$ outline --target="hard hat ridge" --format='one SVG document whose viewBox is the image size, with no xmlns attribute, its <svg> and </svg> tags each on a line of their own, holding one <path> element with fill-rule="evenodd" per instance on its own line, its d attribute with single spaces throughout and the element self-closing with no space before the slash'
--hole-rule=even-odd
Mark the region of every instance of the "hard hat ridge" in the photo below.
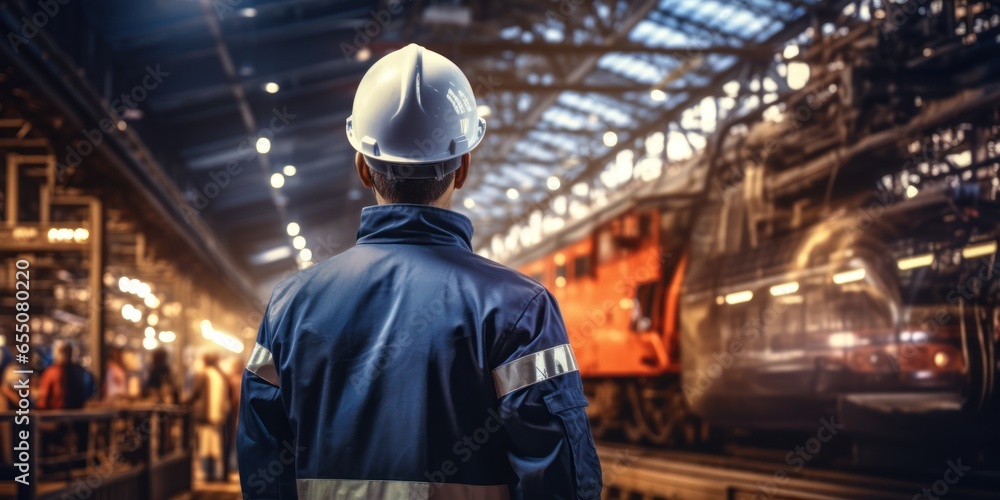
<svg viewBox="0 0 1000 500">
<path fill-rule="evenodd" d="M 367 72 L 361 82 L 355 97 L 352 114 L 346 121 L 346 132 L 351 145 L 366 157 L 369 167 L 393 177 L 408 178 L 440 178 L 458 168 L 462 162 L 454 160 L 475 148 L 481 141 L 486 129 L 485 120 L 479 116 L 472 88 L 468 80 L 458 67 L 444 56 L 415 44 L 411 44 L 380 59 Z"/>
</svg>

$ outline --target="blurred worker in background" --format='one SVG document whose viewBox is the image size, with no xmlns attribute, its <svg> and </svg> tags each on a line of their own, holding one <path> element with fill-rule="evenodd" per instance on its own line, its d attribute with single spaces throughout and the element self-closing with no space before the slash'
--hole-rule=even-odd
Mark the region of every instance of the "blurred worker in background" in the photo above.
<svg viewBox="0 0 1000 500">
<path fill-rule="evenodd" d="M 83 408 L 85 401 L 93 394 L 93 389 L 87 386 L 87 375 L 85 369 L 74 361 L 74 348 L 69 342 L 57 342 L 54 348 L 54 363 L 44 370 L 40 376 L 39 391 L 36 403 L 40 410 L 74 410 Z M 58 424 L 49 430 L 41 426 L 43 449 L 50 450 L 54 447 L 65 446 L 70 452 L 83 453 L 87 448 L 89 429 L 87 421 L 78 421 L 71 424 Z M 58 465 L 52 470 L 57 470 L 63 467 L 71 468 L 86 465 L 83 459 Z"/>
<path fill-rule="evenodd" d="M 86 383 L 87 376 L 83 367 L 73 361 L 74 348 L 69 342 L 61 342 L 56 344 L 54 351 L 54 363 L 43 371 L 40 378 L 39 391 L 37 406 L 41 409 L 78 409 L 82 408 L 86 399 L 91 395 Z"/>
<path fill-rule="evenodd" d="M 223 481 L 224 435 L 230 407 L 230 393 L 228 381 L 220 369 L 218 353 L 208 352 L 203 355 L 204 369 L 195 378 L 194 389 L 187 402 L 193 405 L 193 416 L 197 424 L 198 453 L 206 481 Z"/>
<path fill-rule="evenodd" d="M 127 396 L 127 374 L 122 363 L 122 349 L 115 347 L 109 347 L 106 352 L 106 366 L 103 389 L 102 399 L 105 401 L 114 401 Z"/>
<path fill-rule="evenodd" d="M 14 360 L 14 356 L 4 342 L 0 342 L 0 376 L 0 412 L 13 411 L 17 409 L 20 398 L 16 386 L 19 381 L 20 376 L 14 372 L 20 366 Z M 12 440 L 12 429 L 13 419 L 0 420 L 0 446 L 2 450 L 0 454 L 0 460 L 8 464 L 14 463 L 14 456 Z M 0 339 L 5 338 L 0 335 Z"/>
<path fill-rule="evenodd" d="M 160 347 L 152 351 L 149 373 L 144 388 L 143 393 L 144 397 L 153 399 L 160 403 L 169 404 L 175 404 L 178 400 L 178 390 L 169 363 L 168 353 L 164 348 Z"/>
<path fill-rule="evenodd" d="M 587 400 L 556 300 L 538 282 L 471 252 L 471 220 L 450 209 L 453 193 L 468 180 L 472 151 L 482 140 L 486 128 L 467 78 L 450 60 L 412 44 L 377 61 L 361 81 L 346 129 L 362 184 L 373 189 L 379 206 L 363 209 L 357 246 L 282 281 L 273 292 L 244 376 L 238 439 L 241 482 L 245 498 L 495 499 L 599 498 L 602 486 L 601 470 L 585 411 Z"/>
</svg>

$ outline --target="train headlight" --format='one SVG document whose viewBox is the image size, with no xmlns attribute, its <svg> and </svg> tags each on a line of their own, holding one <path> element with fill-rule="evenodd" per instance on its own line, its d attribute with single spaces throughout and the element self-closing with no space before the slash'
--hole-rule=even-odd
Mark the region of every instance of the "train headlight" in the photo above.
<svg viewBox="0 0 1000 500">
<path fill-rule="evenodd" d="M 933 362 L 936 367 L 942 368 L 948 365 L 951 361 L 950 357 L 945 351 L 939 351 L 933 355 Z"/>
</svg>

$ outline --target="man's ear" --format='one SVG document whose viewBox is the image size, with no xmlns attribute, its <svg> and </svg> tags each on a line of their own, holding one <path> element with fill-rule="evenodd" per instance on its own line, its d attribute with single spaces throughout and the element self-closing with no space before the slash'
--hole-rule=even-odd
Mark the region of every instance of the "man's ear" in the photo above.
<svg viewBox="0 0 1000 500">
<path fill-rule="evenodd" d="M 462 188 L 467 181 L 471 162 L 471 153 L 464 153 L 461 158 L 461 166 L 456 170 L 455 177 L 454 188 L 457 190 Z"/>
<path fill-rule="evenodd" d="M 357 173 L 363 185 L 366 189 L 371 189 L 373 185 L 371 174 L 362 154 L 359 151 L 356 155 L 355 161 Z"/>
</svg>

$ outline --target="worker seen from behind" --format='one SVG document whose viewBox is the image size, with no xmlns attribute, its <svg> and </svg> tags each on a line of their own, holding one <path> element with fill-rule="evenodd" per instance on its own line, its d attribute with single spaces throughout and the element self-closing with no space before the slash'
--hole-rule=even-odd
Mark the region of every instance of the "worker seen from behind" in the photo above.
<svg viewBox="0 0 1000 500">
<path fill-rule="evenodd" d="M 471 153 L 486 133 L 470 83 L 458 67 L 441 55 L 412 44 L 377 61 L 361 81 L 347 125 L 347 137 L 356 150 L 356 171 L 365 187 L 373 189 L 378 206 L 363 208 L 356 246 L 294 275 L 275 286 L 244 374 L 238 436 L 240 478 L 245 498 L 502 499 L 599 498 L 602 486 L 600 466 L 585 411 L 587 401 L 557 303 L 542 284 L 474 253 L 471 249 L 472 225 L 468 218 L 449 209 L 454 191 L 463 187 L 470 173 Z"/>
</svg>

